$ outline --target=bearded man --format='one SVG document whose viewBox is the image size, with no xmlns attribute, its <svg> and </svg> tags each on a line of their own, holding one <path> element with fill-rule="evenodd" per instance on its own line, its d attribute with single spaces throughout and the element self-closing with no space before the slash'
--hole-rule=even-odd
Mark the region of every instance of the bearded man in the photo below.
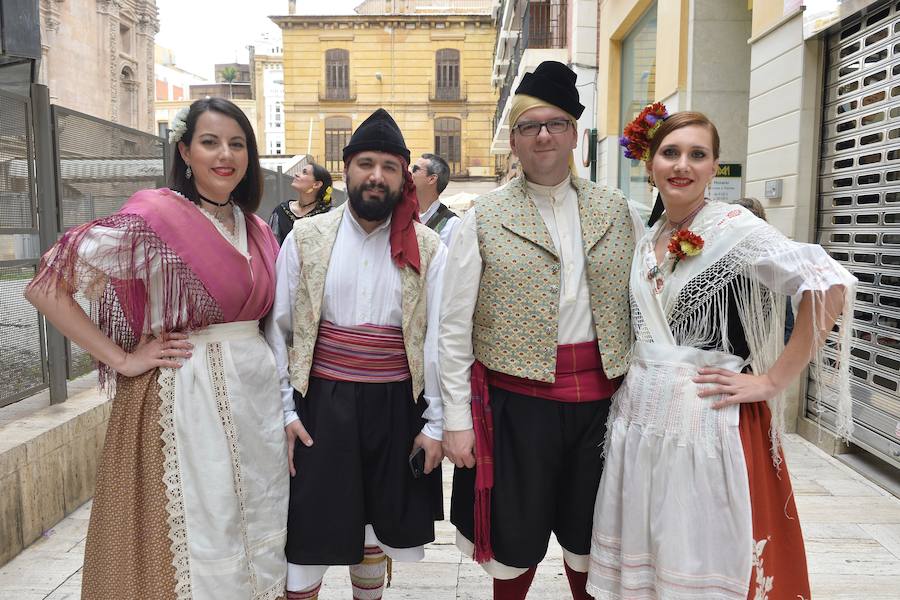
<svg viewBox="0 0 900 600">
<path fill-rule="evenodd" d="M 418 207 L 408 167 L 411 156 L 398 126 L 386 111 L 380 108 L 361 124 L 342 151 L 349 202 L 324 215 L 298 220 L 284 242 L 277 263 L 276 301 L 266 325 L 266 337 L 274 351 L 281 381 L 291 478 L 287 545 L 289 599 L 316 599 L 328 565 L 349 565 L 354 599 L 375 600 L 382 598 L 386 555 L 394 560 L 415 561 L 424 557 L 423 545 L 434 540 L 435 488 L 427 475 L 440 476 L 442 416 L 437 364 L 438 295 L 447 251 L 438 235 L 415 219 Z M 414 456 L 424 453 L 423 474 L 413 474 Z"/>
</svg>

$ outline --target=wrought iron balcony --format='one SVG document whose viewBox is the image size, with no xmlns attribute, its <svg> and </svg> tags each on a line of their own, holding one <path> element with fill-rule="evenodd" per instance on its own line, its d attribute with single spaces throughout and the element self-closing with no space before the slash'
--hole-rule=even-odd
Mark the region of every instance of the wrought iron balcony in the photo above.
<svg viewBox="0 0 900 600">
<path fill-rule="evenodd" d="M 512 86 L 518 76 L 520 64 L 526 49 L 544 49 L 565 48 L 567 44 L 567 0 L 540 1 L 526 0 L 519 27 L 518 35 L 514 44 L 507 54 L 508 63 L 500 90 L 499 99 L 494 119 L 495 134 L 500 123 L 504 108 L 513 91 Z M 506 0 L 513 2 L 522 0 Z M 513 22 L 511 29 L 516 26 Z"/>
<path fill-rule="evenodd" d="M 356 85 L 356 81 L 350 81 L 344 86 L 336 86 L 328 85 L 324 82 L 318 81 L 318 97 L 320 102 L 353 102 L 357 100 Z"/>
<path fill-rule="evenodd" d="M 463 102 L 467 100 L 467 81 L 460 82 L 456 85 L 447 85 L 442 82 L 429 81 L 429 102 Z"/>
</svg>

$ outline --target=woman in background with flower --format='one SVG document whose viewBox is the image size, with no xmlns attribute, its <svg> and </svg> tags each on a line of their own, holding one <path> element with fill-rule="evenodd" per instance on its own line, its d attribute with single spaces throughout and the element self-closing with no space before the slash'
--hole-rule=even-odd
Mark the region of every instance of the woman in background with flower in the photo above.
<svg viewBox="0 0 900 600">
<path fill-rule="evenodd" d="M 328 212 L 331 208 L 332 186 L 332 179 L 327 169 L 317 163 L 311 162 L 302 167 L 301 171 L 293 176 L 291 187 L 298 192 L 298 199 L 283 202 L 274 209 L 269 219 L 269 224 L 280 244 L 293 227 L 293 223 L 298 219 Z"/>
<path fill-rule="evenodd" d="M 289 484 L 280 396 L 274 358 L 257 324 L 274 303 L 276 242 L 266 223 L 253 214 L 260 201 L 262 185 L 255 137 L 245 114 L 229 100 L 209 98 L 196 101 L 175 119 L 170 141 L 176 145 L 169 188 L 138 191 L 113 215 L 68 230 L 43 258 L 39 273 L 26 291 L 27 298 L 64 334 L 99 360 L 101 382 L 115 389 L 86 543 L 81 597 L 87 600 L 210 598 L 237 600 L 273 600 L 284 596 L 286 568 L 284 552 Z M 71 296 L 82 291 L 91 304 L 91 320 Z"/>
<path fill-rule="evenodd" d="M 850 427 L 848 358 L 855 279 L 818 246 L 793 242 L 742 207 L 707 200 L 705 193 L 718 168 L 719 140 L 715 126 L 702 114 L 684 111 L 668 117 L 661 103 L 647 107 L 625 131 L 626 156 L 645 161 L 649 182 L 660 190 L 648 232 L 637 242 L 630 280 L 632 323 L 636 341 L 629 373 L 613 400 L 606 443 L 606 461 L 595 508 L 588 592 L 598 599 L 619 598 L 772 600 L 810 598 L 802 536 L 780 443 L 784 420 L 783 392 L 815 357 L 813 373 L 823 401 L 838 408 L 838 433 L 847 437 Z M 798 306 L 796 329 L 786 347 L 782 337 L 786 295 Z M 846 319 L 822 349 L 839 315 Z M 830 369 L 821 368 L 825 353 Z"/>
</svg>

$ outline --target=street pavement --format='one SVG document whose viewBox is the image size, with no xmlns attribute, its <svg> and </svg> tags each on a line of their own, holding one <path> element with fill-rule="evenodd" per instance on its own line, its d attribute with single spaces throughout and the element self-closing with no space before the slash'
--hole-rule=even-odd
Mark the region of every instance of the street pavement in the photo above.
<svg viewBox="0 0 900 600">
<path fill-rule="evenodd" d="M 900 587 L 900 500 L 873 484 L 846 466 L 796 435 L 789 435 L 784 444 L 805 538 L 812 586 L 812 597 L 816 600 L 897 600 Z M 0 600 L 75 600 L 80 598 L 81 568 L 90 507 L 89 501 L 0 570 Z M 384 594 L 385 600 L 490 600 L 491 580 L 470 560 L 460 555 L 454 544 L 454 528 L 446 521 L 437 524 L 437 540 L 427 547 L 424 563 L 394 564 L 392 585 Z M 570 598 L 558 544 L 553 541 L 547 557 L 538 570 L 529 600 L 553 600 Z M 345 567 L 333 567 L 327 574 L 319 600 L 350 599 L 349 576 Z M 445 501 L 449 501 L 451 470 L 449 463 L 444 461 Z"/>
</svg>

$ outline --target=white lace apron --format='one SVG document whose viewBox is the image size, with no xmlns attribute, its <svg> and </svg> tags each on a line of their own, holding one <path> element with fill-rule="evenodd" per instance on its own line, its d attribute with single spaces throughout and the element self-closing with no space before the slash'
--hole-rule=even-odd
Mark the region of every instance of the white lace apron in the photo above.
<svg viewBox="0 0 900 600">
<path fill-rule="evenodd" d="M 666 323 L 658 295 L 651 293 L 642 257 L 637 256 L 632 267 L 632 293 L 656 342 L 637 342 L 627 376 L 613 399 L 607 436 L 606 461 L 595 508 L 588 590 L 595 598 L 746 599 L 752 562 L 752 524 L 747 471 L 738 427 L 739 406 L 716 410 L 709 407 L 719 398 L 697 396 L 698 386 L 691 381 L 701 366 L 716 366 L 739 372 L 745 363 L 740 357 L 677 345 Z"/>
<path fill-rule="evenodd" d="M 160 370 L 161 420 L 165 457 L 165 480 L 169 502 L 167 506 L 177 580 L 177 597 L 197 599 L 272 600 L 283 595 L 286 571 L 285 553 L 288 481 L 280 402 L 274 359 L 254 320 L 215 325 L 190 335 L 194 355 L 179 369 Z"/>
</svg>

